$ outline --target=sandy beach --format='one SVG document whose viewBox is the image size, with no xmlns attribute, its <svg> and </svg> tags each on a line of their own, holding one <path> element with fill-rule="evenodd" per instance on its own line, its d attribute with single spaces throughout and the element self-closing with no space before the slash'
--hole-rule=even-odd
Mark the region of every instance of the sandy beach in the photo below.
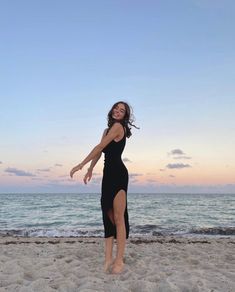
<svg viewBox="0 0 235 292">
<path fill-rule="evenodd" d="M 23 292 L 32 291 L 137 291 L 161 291 L 165 292 L 172 291 L 221 291 L 230 292 L 235 291 L 235 238 L 216 238 L 196 238 L 158 237 L 145 239 L 141 238 L 129 238 L 127 242 L 124 271 L 119 276 L 103 272 L 103 238 L 33 238 L 11 237 L 0 237 L 0 291 L 19 291 Z"/>
</svg>

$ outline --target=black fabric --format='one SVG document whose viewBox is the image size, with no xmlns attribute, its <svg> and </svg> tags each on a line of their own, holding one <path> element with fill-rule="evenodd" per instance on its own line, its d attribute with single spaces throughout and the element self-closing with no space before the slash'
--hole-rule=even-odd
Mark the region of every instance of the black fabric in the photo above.
<svg viewBox="0 0 235 292">
<path fill-rule="evenodd" d="M 127 203 L 128 175 L 128 171 L 123 162 L 121 158 L 122 153 L 124 149 L 126 143 L 126 139 L 125 128 L 124 131 L 124 137 L 120 141 L 116 142 L 113 139 L 103 150 L 105 155 L 104 162 L 101 196 L 101 206 L 103 218 L 104 230 L 104 237 L 106 238 L 112 236 L 116 237 L 116 226 L 113 224 L 108 215 L 108 211 L 113 208 L 113 202 L 116 195 L 120 190 L 124 190 L 126 194 L 126 206 L 124 216 L 126 231 L 126 238 L 130 237 L 129 236 L 129 225 Z"/>
</svg>

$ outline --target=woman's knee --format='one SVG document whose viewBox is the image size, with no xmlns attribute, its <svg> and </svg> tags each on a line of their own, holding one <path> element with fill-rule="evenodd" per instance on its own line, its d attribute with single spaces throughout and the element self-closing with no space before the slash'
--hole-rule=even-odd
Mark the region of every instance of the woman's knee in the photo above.
<svg viewBox="0 0 235 292">
<path fill-rule="evenodd" d="M 120 225 L 125 223 L 124 220 L 124 213 L 120 212 L 114 212 L 114 220 L 116 225 Z"/>
</svg>

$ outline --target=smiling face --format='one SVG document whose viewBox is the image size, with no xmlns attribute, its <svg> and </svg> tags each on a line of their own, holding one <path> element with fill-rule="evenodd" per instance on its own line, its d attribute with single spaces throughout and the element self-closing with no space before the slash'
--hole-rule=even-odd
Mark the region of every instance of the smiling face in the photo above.
<svg viewBox="0 0 235 292">
<path fill-rule="evenodd" d="M 108 123 L 107 123 L 109 130 L 115 122 L 120 122 L 126 130 L 126 137 L 128 137 L 128 138 L 132 135 L 130 126 L 135 126 L 132 124 L 133 120 L 132 116 L 133 116 L 131 111 L 132 109 L 126 102 L 122 101 L 117 101 L 112 107 L 108 113 L 107 117 Z"/>
<path fill-rule="evenodd" d="M 113 109 L 112 114 L 112 118 L 119 121 L 119 120 L 123 120 L 125 115 L 126 111 L 125 105 L 122 103 L 118 103 Z"/>
</svg>

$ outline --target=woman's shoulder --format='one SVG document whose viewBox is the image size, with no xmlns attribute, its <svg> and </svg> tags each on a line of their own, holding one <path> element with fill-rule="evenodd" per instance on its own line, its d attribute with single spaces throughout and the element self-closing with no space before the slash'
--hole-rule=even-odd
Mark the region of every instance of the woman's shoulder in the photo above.
<svg viewBox="0 0 235 292">
<path fill-rule="evenodd" d="M 124 129 L 125 133 L 126 131 L 126 130 L 124 126 L 122 125 L 123 124 L 117 121 L 116 121 L 111 125 L 113 126 L 109 126 L 111 127 L 105 129 L 104 131 L 104 135 L 108 135 L 106 134 L 112 129 L 114 129 L 120 131 L 122 129 Z"/>
<path fill-rule="evenodd" d="M 123 129 L 124 127 L 122 123 L 118 121 L 115 121 L 112 126 L 112 127 L 121 128 Z"/>
</svg>

